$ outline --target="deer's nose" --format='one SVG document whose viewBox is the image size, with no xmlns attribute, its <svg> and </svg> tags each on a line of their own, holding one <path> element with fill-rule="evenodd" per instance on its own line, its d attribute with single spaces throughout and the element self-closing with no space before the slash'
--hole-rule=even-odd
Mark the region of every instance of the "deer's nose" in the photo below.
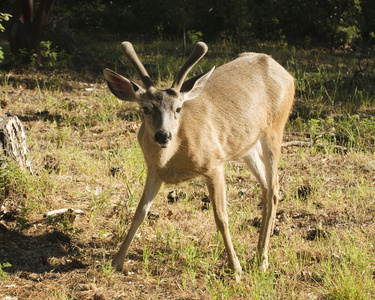
<svg viewBox="0 0 375 300">
<path fill-rule="evenodd" d="M 168 147 L 170 142 L 172 138 L 172 137 L 171 133 L 166 131 L 166 130 L 161 129 L 161 130 L 156 131 L 154 139 L 155 139 L 155 141 L 163 147 L 164 146 Z"/>
</svg>

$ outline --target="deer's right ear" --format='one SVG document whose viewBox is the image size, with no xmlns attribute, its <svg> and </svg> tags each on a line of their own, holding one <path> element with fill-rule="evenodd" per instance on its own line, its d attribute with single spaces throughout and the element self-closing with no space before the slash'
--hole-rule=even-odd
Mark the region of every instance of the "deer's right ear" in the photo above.
<svg viewBox="0 0 375 300">
<path fill-rule="evenodd" d="M 129 101 L 136 102 L 140 101 L 139 95 L 145 92 L 143 88 L 133 82 L 122 76 L 108 69 L 103 69 L 103 73 L 106 80 L 109 88 L 114 95 L 121 100 L 125 101 Z"/>
</svg>

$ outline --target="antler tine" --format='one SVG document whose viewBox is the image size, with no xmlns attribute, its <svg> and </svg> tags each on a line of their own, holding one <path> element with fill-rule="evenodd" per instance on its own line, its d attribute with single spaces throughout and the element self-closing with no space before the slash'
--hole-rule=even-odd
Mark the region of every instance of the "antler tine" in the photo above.
<svg viewBox="0 0 375 300">
<path fill-rule="evenodd" d="M 206 44 L 202 42 L 198 42 L 195 47 L 191 54 L 187 60 L 178 73 L 171 87 L 179 91 L 181 91 L 180 90 L 185 79 L 188 73 L 195 64 L 205 55 L 208 50 L 208 48 Z"/>
<path fill-rule="evenodd" d="M 138 73 L 140 77 L 146 88 L 147 89 L 154 85 L 150 78 L 150 77 L 144 66 L 139 59 L 131 43 L 126 41 L 122 43 L 121 42 L 121 47 L 122 51 L 126 56 L 128 59 L 132 64 Z"/>
</svg>

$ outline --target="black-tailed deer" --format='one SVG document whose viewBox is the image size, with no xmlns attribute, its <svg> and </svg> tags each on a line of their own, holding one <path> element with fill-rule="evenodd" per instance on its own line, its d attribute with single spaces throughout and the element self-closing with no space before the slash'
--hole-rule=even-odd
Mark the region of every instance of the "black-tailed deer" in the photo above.
<svg viewBox="0 0 375 300">
<path fill-rule="evenodd" d="M 125 240 L 111 263 L 116 269 L 121 270 L 130 245 L 139 227 L 145 218 L 149 209 L 163 182 L 170 183 L 178 183 L 200 176 L 207 185 L 217 227 L 223 237 L 231 270 L 241 273 L 241 266 L 236 256 L 229 231 L 226 203 L 226 192 L 224 174 L 224 162 L 237 158 L 242 158 L 260 183 L 263 194 L 263 212 L 257 251 L 260 268 L 265 271 L 268 266 L 268 250 L 270 235 L 273 229 L 279 192 L 277 169 L 281 148 L 284 127 L 289 115 L 294 97 L 294 79 L 282 66 L 265 54 L 247 53 L 242 54 L 236 59 L 218 68 L 184 82 L 187 74 L 190 70 L 207 51 L 207 46 L 203 42 L 198 43 L 190 56 L 177 75 L 171 88 L 163 90 L 155 88 L 147 72 L 129 42 L 123 42 L 121 46 L 122 50 L 138 72 L 145 86 L 145 89 L 108 69 L 104 69 L 104 75 L 113 94 L 121 100 L 137 102 L 143 108 L 144 120 L 138 134 L 138 140 L 143 151 L 148 169 L 144 191 Z"/>
</svg>

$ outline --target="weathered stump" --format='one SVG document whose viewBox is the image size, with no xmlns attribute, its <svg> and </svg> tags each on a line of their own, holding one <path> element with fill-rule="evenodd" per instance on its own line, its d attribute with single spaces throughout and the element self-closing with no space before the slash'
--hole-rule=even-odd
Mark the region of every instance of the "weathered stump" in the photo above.
<svg viewBox="0 0 375 300">
<path fill-rule="evenodd" d="M 7 166 L 9 159 L 10 159 L 16 162 L 21 169 L 30 171 L 31 174 L 33 174 L 32 164 L 32 160 L 29 153 L 26 140 L 26 136 L 23 125 L 17 116 L 7 115 L 0 115 L 0 158 L 2 167 Z"/>
</svg>

